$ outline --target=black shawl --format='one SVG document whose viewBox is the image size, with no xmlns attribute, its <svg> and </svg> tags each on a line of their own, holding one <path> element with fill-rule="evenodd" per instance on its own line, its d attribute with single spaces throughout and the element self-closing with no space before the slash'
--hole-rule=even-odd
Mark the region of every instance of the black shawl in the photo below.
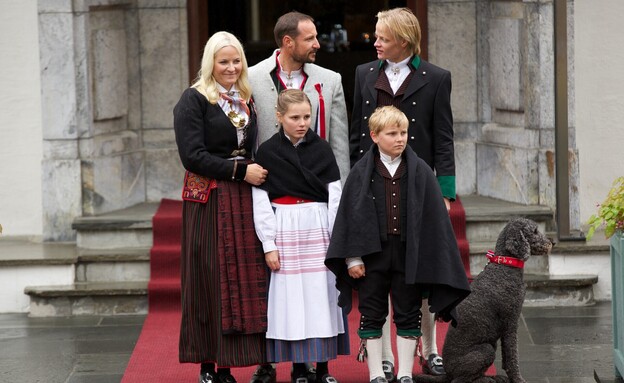
<svg viewBox="0 0 624 383">
<path fill-rule="evenodd" d="M 329 144 L 314 132 L 309 129 L 305 136 L 305 140 L 295 147 L 281 130 L 274 135 L 259 147 L 254 161 L 269 171 L 266 181 L 259 188 L 268 191 L 270 199 L 285 196 L 299 197 L 319 202 L 328 202 L 327 184 L 340 179 L 339 169 L 333 153 Z"/>
<path fill-rule="evenodd" d="M 430 167 L 408 146 L 402 155 L 407 167 L 407 202 L 405 207 L 407 215 L 406 230 L 406 254 L 405 273 L 406 283 L 427 285 L 430 309 L 444 320 L 456 322 L 455 306 L 469 294 L 470 290 L 451 224 L 436 177 Z M 349 312 L 351 307 L 351 288 L 357 289 L 357 281 L 349 277 L 345 263 L 345 258 L 380 256 L 382 245 L 375 205 L 370 187 L 371 180 L 375 165 L 375 155 L 379 154 L 378 147 L 374 145 L 353 167 L 345 184 L 335 222 L 325 264 L 337 275 L 337 286 L 341 293 L 339 304 Z"/>
</svg>

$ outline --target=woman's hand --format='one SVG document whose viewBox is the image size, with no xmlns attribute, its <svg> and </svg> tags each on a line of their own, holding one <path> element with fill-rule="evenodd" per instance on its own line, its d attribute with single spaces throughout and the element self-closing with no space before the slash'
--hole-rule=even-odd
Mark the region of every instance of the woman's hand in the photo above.
<svg viewBox="0 0 624 383">
<path fill-rule="evenodd" d="M 280 269 L 279 254 L 278 250 L 274 250 L 269 252 L 265 253 L 265 260 L 267 265 L 272 271 L 276 271 Z"/>
<path fill-rule="evenodd" d="M 260 165 L 254 163 L 247 166 L 246 173 L 244 179 L 247 183 L 252 184 L 250 185 L 258 186 L 265 182 L 266 178 L 269 172 Z"/>
<path fill-rule="evenodd" d="M 361 265 L 354 266 L 348 269 L 349 276 L 355 279 L 361 278 L 361 277 L 365 276 L 365 267 L 363 264 L 359 264 Z"/>
</svg>

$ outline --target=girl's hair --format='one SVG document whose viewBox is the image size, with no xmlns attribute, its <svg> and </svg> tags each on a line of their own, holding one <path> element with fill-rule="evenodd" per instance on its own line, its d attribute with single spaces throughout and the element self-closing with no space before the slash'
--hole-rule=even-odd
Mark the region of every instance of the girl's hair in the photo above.
<svg viewBox="0 0 624 383">
<path fill-rule="evenodd" d="M 378 107 L 369 118 L 369 123 L 368 123 L 370 131 L 379 134 L 384 129 L 388 127 L 398 126 L 401 128 L 407 128 L 409 123 L 407 118 L 404 113 L 394 106 L 390 105 L 391 106 Z"/>
<path fill-rule="evenodd" d="M 210 103 L 215 104 L 220 97 L 219 91 L 213 73 L 216 53 L 221 49 L 228 46 L 234 47 L 240 56 L 242 64 L 242 69 L 239 77 L 235 84 L 240 93 L 240 97 L 249 102 L 251 95 L 251 87 L 248 80 L 248 67 L 247 62 L 242 45 L 238 39 L 232 34 L 227 32 L 222 31 L 213 34 L 207 42 L 205 46 L 201 64 L 201 68 L 195 81 L 191 86 L 196 89 L 206 97 Z"/>
<path fill-rule="evenodd" d="M 395 8 L 377 13 L 378 23 L 386 27 L 397 41 L 406 41 L 411 52 L 415 55 L 419 55 L 421 51 L 420 47 L 421 31 L 419 23 L 417 18 L 409 8 Z"/>
<path fill-rule="evenodd" d="M 277 111 L 283 116 L 287 111 L 289 106 L 293 104 L 297 104 L 307 102 L 311 108 L 311 103 L 307 95 L 302 91 L 298 89 L 286 89 L 281 91 L 278 97 L 277 104 Z"/>
</svg>

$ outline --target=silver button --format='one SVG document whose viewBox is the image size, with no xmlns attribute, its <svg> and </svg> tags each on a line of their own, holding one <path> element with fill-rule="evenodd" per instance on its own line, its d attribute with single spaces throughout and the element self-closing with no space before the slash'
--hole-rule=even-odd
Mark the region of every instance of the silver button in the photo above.
<svg viewBox="0 0 624 383">
<path fill-rule="evenodd" d="M 425 75 L 426 75 L 426 71 L 423 71 L 422 74 Z"/>
<path fill-rule="evenodd" d="M 416 138 L 413 136 L 411 136 L 410 139 L 413 140 Z"/>
<path fill-rule="evenodd" d="M 368 69 L 370 70 L 368 71 L 372 71 L 371 72 L 375 69 L 372 67 Z"/>
<path fill-rule="evenodd" d="M 392 193 L 392 196 L 396 196 L 396 193 Z"/>
<path fill-rule="evenodd" d="M 396 227 L 395 229 L 394 227 L 393 231 L 397 231 Z"/>
<path fill-rule="evenodd" d="M 392 205 L 394 206 L 392 207 L 396 209 L 396 205 Z"/>
<path fill-rule="evenodd" d="M 278 127 L 278 123 L 275 123 L 275 127 Z"/>
<path fill-rule="evenodd" d="M 393 181 L 392 184 L 395 185 L 396 183 L 397 182 Z"/>
<path fill-rule="evenodd" d="M 416 102 L 414 101 L 411 103 L 414 105 L 416 105 Z"/>
<path fill-rule="evenodd" d="M 364 133 L 362 133 L 362 137 L 365 137 L 367 135 Z"/>
<path fill-rule="evenodd" d="M 398 217 L 393 217 L 394 220 L 398 219 L 396 218 Z"/>
<path fill-rule="evenodd" d="M 364 120 L 367 120 L 368 117 L 366 116 L 365 115 Z"/>
<path fill-rule="evenodd" d="M 369 103 L 370 105 L 370 101 L 367 100 L 367 101 L 364 102 L 368 105 Z"/>
<path fill-rule="evenodd" d="M 415 119 L 413 117 L 411 121 L 414 122 L 415 122 Z"/>
<path fill-rule="evenodd" d="M 363 153 L 363 150 L 360 150 L 360 153 Z"/>
</svg>

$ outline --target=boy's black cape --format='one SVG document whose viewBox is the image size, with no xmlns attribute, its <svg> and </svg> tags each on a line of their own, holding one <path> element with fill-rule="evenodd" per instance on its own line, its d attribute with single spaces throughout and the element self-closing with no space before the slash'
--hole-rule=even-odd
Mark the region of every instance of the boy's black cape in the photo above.
<svg viewBox="0 0 624 383">
<path fill-rule="evenodd" d="M 407 162 L 407 217 L 405 238 L 406 242 L 406 264 L 405 277 L 407 283 L 428 285 L 430 310 L 446 321 L 456 324 L 456 315 L 455 308 L 470 292 L 469 286 L 451 224 L 436 177 L 431 169 L 408 145 L 403 154 L 403 160 Z M 357 289 L 357 281 L 348 276 L 345 262 L 345 258 L 380 256 L 382 248 L 378 220 L 372 193 L 369 186 L 375 166 L 375 158 L 379 149 L 374 145 L 353 167 L 345 184 L 335 222 L 325 264 L 337 277 L 337 287 L 340 291 L 339 305 L 349 312 L 351 308 L 351 289 Z"/>
</svg>

